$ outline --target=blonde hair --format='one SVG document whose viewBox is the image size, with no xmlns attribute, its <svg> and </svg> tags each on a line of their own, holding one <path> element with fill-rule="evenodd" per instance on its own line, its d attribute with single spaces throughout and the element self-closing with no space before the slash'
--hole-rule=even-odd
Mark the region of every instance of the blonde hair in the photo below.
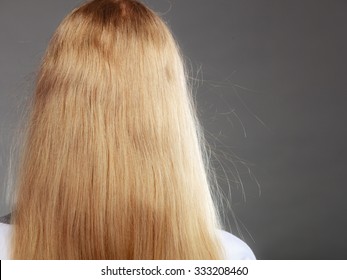
<svg viewBox="0 0 347 280">
<path fill-rule="evenodd" d="M 215 191 L 211 187 L 208 162 L 202 130 L 197 119 L 195 107 L 182 58 L 177 45 L 167 26 L 153 11 L 135 0 L 93 0 L 72 11 L 62 22 L 54 34 L 47 49 L 38 74 L 16 186 L 13 222 L 12 259 L 224 259 L 224 253 L 217 230 L 221 227 L 221 220 L 216 201 Z"/>
</svg>

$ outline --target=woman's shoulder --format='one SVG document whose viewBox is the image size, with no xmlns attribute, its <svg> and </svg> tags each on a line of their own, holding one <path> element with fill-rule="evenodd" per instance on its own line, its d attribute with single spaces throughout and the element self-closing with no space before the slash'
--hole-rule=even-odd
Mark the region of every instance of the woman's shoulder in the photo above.
<svg viewBox="0 0 347 280">
<path fill-rule="evenodd" d="M 229 232 L 222 230 L 218 230 L 221 240 L 225 250 L 227 260 L 255 260 L 256 258 L 253 252 L 247 244 L 243 241 Z"/>
<path fill-rule="evenodd" d="M 12 225 L 7 224 L 3 223 L 0 222 L 0 259 L 3 260 L 7 259 L 8 258 L 8 254 L 10 239 L 10 234 L 12 226 Z"/>
</svg>

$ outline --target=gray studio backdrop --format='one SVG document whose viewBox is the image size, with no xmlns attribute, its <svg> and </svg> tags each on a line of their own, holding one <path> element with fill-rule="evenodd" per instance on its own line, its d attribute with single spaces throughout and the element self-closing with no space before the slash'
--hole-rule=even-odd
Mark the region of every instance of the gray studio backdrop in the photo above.
<svg viewBox="0 0 347 280">
<path fill-rule="evenodd" d="M 212 162 L 217 170 L 219 182 L 232 209 L 224 205 L 227 229 L 245 240 L 254 251 L 258 259 L 347 259 L 346 196 L 347 153 L 346 110 L 346 65 L 347 5 L 345 1 L 335 1 L 299 0 L 295 1 L 261 0 L 146 0 L 147 4 L 162 15 L 171 27 L 184 52 L 191 74 L 190 81 L 194 84 L 200 117 L 213 153 Z M 11 139 L 15 127 L 27 98 L 32 94 L 33 82 L 38 65 L 50 37 L 60 21 L 70 10 L 84 1 L 78 0 L 0 0 L 0 169 L 1 187 L 5 185 Z M 0 204 L 0 214 L 7 214 L 8 207 L 2 194 Z"/>
</svg>

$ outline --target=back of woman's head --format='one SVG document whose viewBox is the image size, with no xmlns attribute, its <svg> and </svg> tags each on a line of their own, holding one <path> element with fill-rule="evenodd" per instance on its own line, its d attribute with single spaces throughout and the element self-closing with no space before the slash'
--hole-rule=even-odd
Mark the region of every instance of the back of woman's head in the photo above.
<svg viewBox="0 0 347 280">
<path fill-rule="evenodd" d="M 12 258 L 23 259 L 213 259 L 224 258 L 216 230 L 220 226 L 218 214 L 213 202 L 207 172 L 201 131 L 196 117 L 190 92 L 186 82 L 184 67 L 176 44 L 168 28 L 156 14 L 139 2 L 130 0 L 93 0 L 72 11 L 62 22 L 53 36 L 43 59 L 37 79 L 16 186 L 16 195 L 12 244 Z"/>
</svg>

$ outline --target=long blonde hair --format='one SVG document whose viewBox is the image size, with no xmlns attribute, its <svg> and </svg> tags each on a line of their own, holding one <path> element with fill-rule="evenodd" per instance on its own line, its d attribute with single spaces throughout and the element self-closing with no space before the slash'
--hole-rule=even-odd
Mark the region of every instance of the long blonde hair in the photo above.
<svg viewBox="0 0 347 280">
<path fill-rule="evenodd" d="M 49 43 L 38 74 L 16 184 L 11 255 L 13 259 L 223 259 L 224 253 L 217 231 L 221 226 L 221 220 L 210 178 L 208 161 L 202 130 L 197 119 L 195 105 L 180 52 L 171 33 L 166 25 L 153 11 L 135 0 L 93 0 L 72 11 L 60 24 Z"/>
</svg>

